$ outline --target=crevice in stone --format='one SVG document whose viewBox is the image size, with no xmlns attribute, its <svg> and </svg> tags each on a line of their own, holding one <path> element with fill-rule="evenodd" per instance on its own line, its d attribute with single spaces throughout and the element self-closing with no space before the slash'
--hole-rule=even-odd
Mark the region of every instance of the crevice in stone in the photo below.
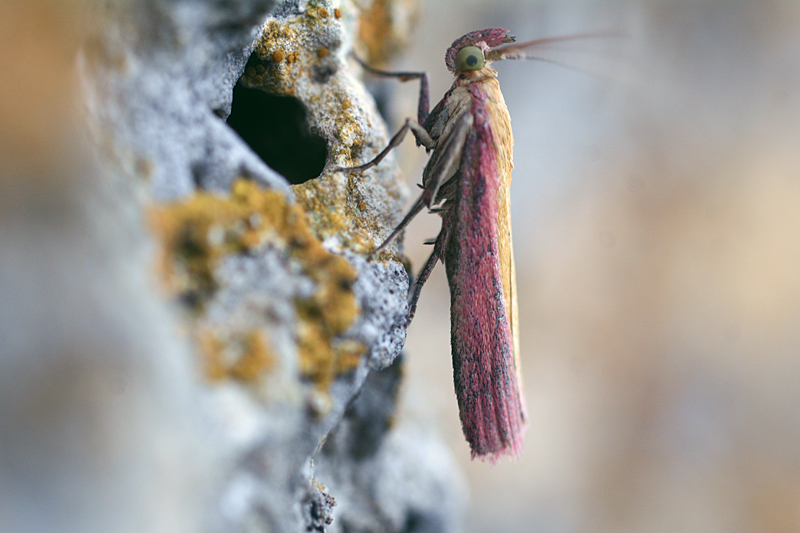
<svg viewBox="0 0 800 533">
<path fill-rule="evenodd" d="M 231 113 L 227 122 L 264 161 L 267 165 L 282 175 L 292 184 L 299 184 L 318 177 L 322 171 L 327 157 L 327 144 L 324 138 L 311 132 L 306 116 L 307 112 L 301 101 L 293 97 L 272 95 L 261 90 L 248 88 L 238 84 L 234 87 Z"/>
</svg>

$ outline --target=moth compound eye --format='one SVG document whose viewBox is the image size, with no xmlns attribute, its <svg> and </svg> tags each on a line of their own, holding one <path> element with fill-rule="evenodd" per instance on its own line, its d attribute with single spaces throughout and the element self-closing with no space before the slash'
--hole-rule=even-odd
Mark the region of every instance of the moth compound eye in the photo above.
<svg viewBox="0 0 800 533">
<path fill-rule="evenodd" d="M 470 46 L 460 49 L 455 58 L 456 71 L 471 71 L 480 70 L 484 64 L 484 56 L 482 51 L 477 47 Z"/>
</svg>

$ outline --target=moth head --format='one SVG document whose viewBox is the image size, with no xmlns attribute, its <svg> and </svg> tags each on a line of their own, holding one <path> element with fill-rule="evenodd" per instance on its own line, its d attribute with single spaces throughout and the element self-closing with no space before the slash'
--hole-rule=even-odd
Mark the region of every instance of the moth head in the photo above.
<svg viewBox="0 0 800 533">
<path fill-rule="evenodd" d="M 455 40 L 447 51 L 445 57 L 446 66 L 452 73 L 479 70 L 484 66 L 487 57 L 485 54 L 495 47 L 515 41 L 515 37 L 511 35 L 509 31 L 501 28 L 490 28 L 482 30 L 471 32 Z"/>
</svg>

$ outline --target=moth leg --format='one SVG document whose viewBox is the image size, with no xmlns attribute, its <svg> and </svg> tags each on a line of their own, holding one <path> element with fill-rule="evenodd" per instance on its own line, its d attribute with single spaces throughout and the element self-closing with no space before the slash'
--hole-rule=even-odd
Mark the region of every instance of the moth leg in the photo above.
<svg viewBox="0 0 800 533">
<path fill-rule="evenodd" d="M 425 129 L 419 124 L 415 122 L 411 118 L 407 118 L 404 124 L 401 128 L 391 139 L 387 147 L 383 150 L 372 160 L 362 165 L 351 167 L 336 167 L 333 171 L 340 171 L 353 172 L 366 170 L 378 164 L 394 148 L 400 144 L 409 130 L 411 130 L 417 140 L 428 149 L 433 149 L 436 143 Z"/>
<path fill-rule="evenodd" d="M 414 79 L 420 79 L 420 88 L 418 104 L 418 124 L 424 124 L 429 114 L 430 105 L 429 102 L 429 82 L 427 72 L 391 72 L 378 70 L 369 66 L 353 53 L 352 56 L 361 66 L 365 70 L 373 75 L 398 78 L 402 82 Z"/>
<path fill-rule="evenodd" d="M 424 206 L 422 194 L 415 202 L 412 207 L 400 223 L 380 246 L 379 246 L 370 254 L 369 259 L 370 259 L 388 246 L 421 210 Z"/>
<path fill-rule="evenodd" d="M 371 253 L 372 257 L 389 245 L 420 211 L 425 206 L 430 207 L 434 202 L 440 187 L 456 173 L 458 169 L 457 163 L 461 157 L 466 138 L 474 121 L 471 114 L 465 113 L 458 120 L 456 124 L 446 138 L 442 138 L 426 170 L 423 180 L 425 190 L 417 200 L 398 226 L 382 244 Z M 393 138 L 389 146 L 373 161 L 351 170 L 367 168 L 373 163 L 377 163 L 393 146 L 395 139 Z M 411 123 L 409 118 L 406 123 Z M 396 142 L 398 145 L 401 139 Z"/>
<path fill-rule="evenodd" d="M 432 252 L 425 265 L 418 275 L 415 281 L 412 293 L 409 302 L 409 310 L 407 323 L 411 322 L 415 314 L 418 300 L 423 286 L 432 272 L 438 260 L 442 257 L 444 234 L 444 227 L 437 238 Z"/>
</svg>

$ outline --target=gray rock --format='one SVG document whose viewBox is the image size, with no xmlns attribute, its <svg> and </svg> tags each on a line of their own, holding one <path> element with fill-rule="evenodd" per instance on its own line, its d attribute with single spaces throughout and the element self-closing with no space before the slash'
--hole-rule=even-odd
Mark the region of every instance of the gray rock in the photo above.
<svg viewBox="0 0 800 533">
<path fill-rule="evenodd" d="M 58 143 L 33 146 L 33 156 L 3 170 L 0 193 L 3 218 L 0 236 L 0 448 L 4 461 L 0 469 L 0 527 L 10 531 L 344 531 L 457 531 L 460 496 L 458 473 L 439 443 L 388 423 L 395 413 L 401 350 L 405 337 L 407 274 L 396 255 L 367 262 L 366 255 L 395 224 L 405 196 L 393 158 L 364 175 L 347 175 L 334 169 L 367 160 L 387 143 L 385 126 L 347 59 L 359 13 L 349 4 L 337 12 L 328 1 L 309 5 L 288 1 L 273 9 L 272 1 L 149 1 L 94 4 L 80 50 L 58 41 L 59 32 L 47 33 L 42 50 L 66 50 L 77 57 L 83 119 L 77 127 L 50 122 L 43 131 L 58 129 Z M 233 88 L 244 73 L 240 86 L 300 101 L 309 135 L 324 140 L 326 155 L 319 177 L 294 186 L 268 166 L 224 120 L 233 112 Z"/>
</svg>

